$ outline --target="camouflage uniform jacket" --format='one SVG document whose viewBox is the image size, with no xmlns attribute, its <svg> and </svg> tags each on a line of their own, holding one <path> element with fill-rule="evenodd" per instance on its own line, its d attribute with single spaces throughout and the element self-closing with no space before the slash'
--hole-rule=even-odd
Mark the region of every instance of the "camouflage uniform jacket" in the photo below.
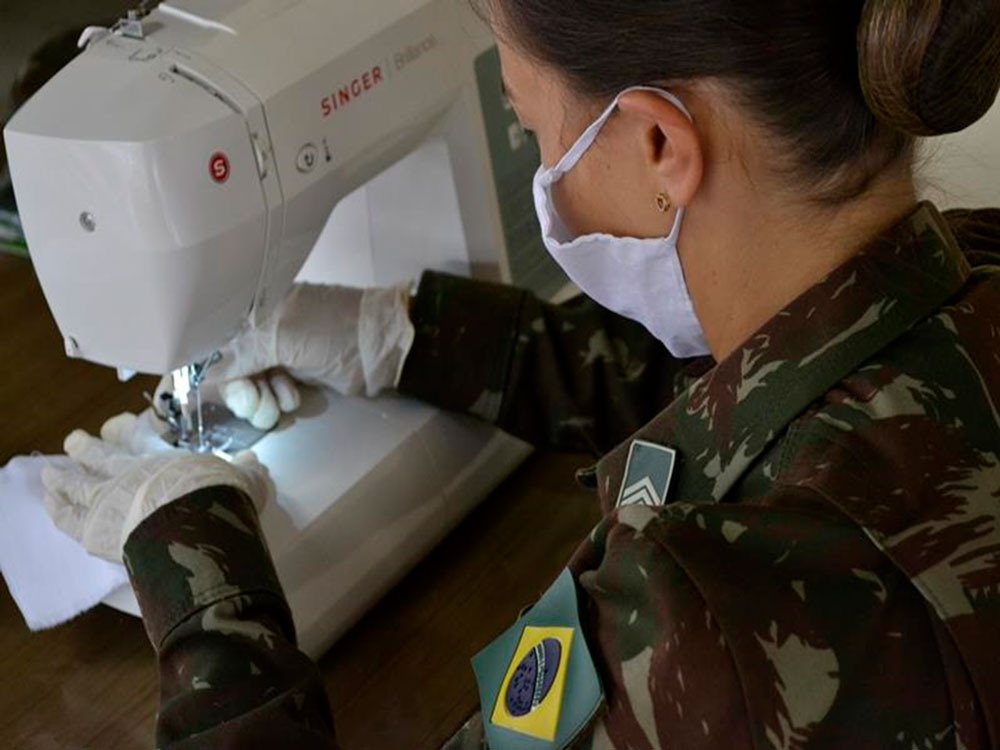
<svg viewBox="0 0 1000 750">
<path fill-rule="evenodd" d="M 987 747 L 1000 745 L 1000 467 L 1000 267 L 1000 215 L 997 211 L 951 214 L 947 222 L 927 203 L 787 307 L 724 361 L 679 364 L 638 327 L 581 298 L 556 308 L 517 290 L 427 273 L 412 311 L 418 337 L 404 371 L 400 390 L 449 408 L 466 409 L 540 445 L 602 451 L 629 435 L 677 449 L 679 456 L 666 506 L 615 508 L 632 440 L 625 441 L 579 478 L 596 489 L 607 516 L 571 560 L 582 597 L 582 621 L 608 697 L 608 712 L 584 745 L 631 747 Z M 125 551 L 164 676 L 160 744 L 235 737 L 234 728 L 317 741 L 330 725 L 319 679 L 293 648 L 290 619 L 247 502 L 234 493 L 210 489 L 160 510 L 133 534 Z"/>
</svg>

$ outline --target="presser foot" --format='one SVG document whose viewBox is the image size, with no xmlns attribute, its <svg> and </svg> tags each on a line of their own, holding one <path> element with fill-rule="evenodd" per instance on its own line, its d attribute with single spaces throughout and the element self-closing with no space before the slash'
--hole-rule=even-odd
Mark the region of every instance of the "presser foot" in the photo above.
<svg viewBox="0 0 1000 750">
<path fill-rule="evenodd" d="M 233 455 L 254 446 L 267 433 L 238 418 L 222 405 L 204 397 L 202 390 L 208 369 L 221 360 L 221 356 L 217 351 L 211 358 L 176 370 L 171 376 L 173 391 L 158 393 L 156 399 L 150 399 L 155 410 L 167 426 L 167 430 L 161 436 L 169 445 L 200 454 L 220 454 Z"/>
<path fill-rule="evenodd" d="M 173 424 L 169 424 L 169 428 L 161 437 L 171 446 L 201 454 L 211 454 L 220 453 L 232 455 L 251 448 L 268 433 L 254 428 L 250 423 L 236 417 L 222 405 L 208 400 L 203 403 L 201 409 L 202 431 L 200 435 L 180 430 Z"/>
</svg>

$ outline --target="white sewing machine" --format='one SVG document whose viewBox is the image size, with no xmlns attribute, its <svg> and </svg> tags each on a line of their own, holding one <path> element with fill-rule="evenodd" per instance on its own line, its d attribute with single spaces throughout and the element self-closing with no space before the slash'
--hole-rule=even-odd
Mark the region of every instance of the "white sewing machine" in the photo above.
<svg viewBox="0 0 1000 750">
<path fill-rule="evenodd" d="M 5 132 L 15 190 L 33 261 L 69 355 L 118 368 L 120 373 L 167 373 L 210 356 L 246 322 L 267 316 L 295 279 L 365 285 L 410 281 L 426 267 L 517 283 L 551 297 L 565 282 L 541 248 L 531 206 L 530 182 L 538 157 L 500 93 L 498 58 L 488 31 L 463 0 L 175 0 L 131 14 L 112 30 L 89 29 L 86 50 L 17 113 Z M 267 508 L 262 521 L 306 651 L 317 656 L 426 553 L 528 454 L 528 446 L 478 422 L 393 396 L 368 402 L 307 390 L 302 411 L 254 446 L 279 486 L 280 505 Z M 137 613 L 130 589 L 112 595 L 112 605 Z"/>
</svg>

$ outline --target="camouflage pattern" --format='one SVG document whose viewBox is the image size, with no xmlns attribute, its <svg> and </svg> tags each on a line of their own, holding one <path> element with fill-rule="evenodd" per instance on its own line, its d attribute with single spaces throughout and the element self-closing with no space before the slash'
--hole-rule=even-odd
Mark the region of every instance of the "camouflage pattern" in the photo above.
<svg viewBox="0 0 1000 750">
<path fill-rule="evenodd" d="M 596 489 L 606 516 L 570 561 L 581 591 L 582 620 L 608 699 L 608 712 L 582 746 L 597 748 L 721 747 L 983 748 L 1000 745 L 1000 461 L 1000 211 L 951 213 L 946 219 L 924 203 L 912 215 L 790 305 L 724 361 L 675 362 L 642 328 L 581 298 L 558 307 L 518 290 L 430 273 L 424 276 L 412 312 L 417 335 L 399 390 L 448 408 L 469 411 L 541 446 L 611 452 L 579 478 Z M 161 746 L 227 745 L 266 736 L 276 746 L 308 746 L 333 741 L 329 712 L 315 668 L 294 648 L 293 628 L 249 502 L 231 490 L 209 490 L 159 510 L 131 536 L 125 552 L 164 677 Z M 678 451 L 667 505 L 616 507 L 632 435 Z"/>
<path fill-rule="evenodd" d="M 610 713 L 587 743 L 595 747 L 1000 747 L 1000 490 L 1000 211 L 952 213 L 947 220 L 925 203 L 907 219 L 790 305 L 723 362 L 697 361 L 676 374 L 623 322 L 610 319 L 585 300 L 557 309 L 514 294 L 485 327 L 468 322 L 486 291 L 453 294 L 450 281 L 426 278 L 417 310 L 418 349 L 441 360 L 404 374 L 403 389 L 477 412 L 514 433 L 558 447 L 601 446 L 603 438 L 647 416 L 643 410 L 672 398 L 655 387 L 674 380 L 677 398 L 632 437 L 675 448 L 680 454 L 666 508 L 615 508 L 632 439 L 624 442 L 580 478 L 597 489 L 606 517 L 570 564 L 586 598 L 585 627 L 602 666 Z M 489 345 L 498 356 L 479 381 L 442 376 L 464 351 Z M 489 361 L 481 350 L 470 361 Z"/>
<path fill-rule="evenodd" d="M 602 654 L 611 712 L 593 739 L 592 747 L 721 747 L 983 748 L 1000 746 L 1000 447 L 1000 267 L 972 264 L 959 244 L 979 240 L 978 261 L 1000 261 L 1000 227 L 999 213 L 954 216 L 958 237 L 932 206 L 924 204 L 906 221 L 797 300 L 718 366 L 696 381 L 635 437 L 675 447 L 681 458 L 667 507 L 614 508 L 629 443 L 608 454 L 596 468 L 597 489 L 608 515 L 573 559 L 572 567 L 589 599 L 586 616 L 596 649 Z"/>
<path fill-rule="evenodd" d="M 399 385 L 400 392 L 453 411 L 468 411 L 539 447 L 603 455 L 650 420 L 674 398 L 678 382 L 687 377 L 683 366 L 642 325 L 612 313 L 583 295 L 560 305 L 545 304 L 528 291 L 428 271 L 422 278 L 411 312 L 417 338 L 408 356 Z M 705 370 L 706 362 L 693 362 L 689 366 Z"/>
<path fill-rule="evenodd" d="M 234 488 L 221 487 L 198 491 L 157 511 L 131 534 L 125 547 L 125 561 L 144 616 L 147 631 L 160 659 L 161 706 L 157 719 L 157 748 L 281 747 L 309 748 L 334 746 L 332 717 L 320 674 L 313 662 L 296 649 L 294 627 L 251 501 Z"/>
</svg>

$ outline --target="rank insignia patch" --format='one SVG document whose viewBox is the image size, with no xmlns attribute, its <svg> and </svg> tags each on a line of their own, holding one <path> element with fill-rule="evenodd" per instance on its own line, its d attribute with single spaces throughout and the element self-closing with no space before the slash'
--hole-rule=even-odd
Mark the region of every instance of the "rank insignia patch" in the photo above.
<svg viewBox="0 0 1000 750">
<path fill-rule="evenodd" d="M 515 650 L 499 692 L 491 718 L 493 724 L 535 738 L 552 742 L 556 738 L 565 687 L 567 668 L 574 632 L 572 628 L 526 626 Z"/>
<path fill-rule="evenodd" d="M 630 448 L 617 504 L 619 507 L 629 505 L 661 506 L 665 504 L 676 462 L 677 455 L 675 450 L 646 441 L 634 440 Z"/>
</svg>

